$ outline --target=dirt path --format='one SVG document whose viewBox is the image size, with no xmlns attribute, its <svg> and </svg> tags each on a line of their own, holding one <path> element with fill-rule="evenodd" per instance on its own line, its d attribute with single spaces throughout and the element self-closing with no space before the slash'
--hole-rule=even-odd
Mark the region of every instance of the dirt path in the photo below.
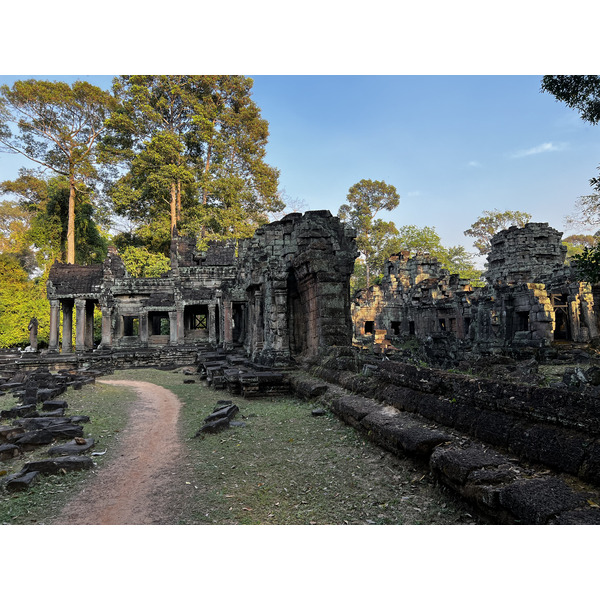
<svg viewBox="0 0 600 600">
<path fill-rule="evenodd" d="M 98 383 L 133 387 L 137 394 L 137 401 L 133 404 L 127 428 L 123 432 L 117 457 L 97 473 L 87 485 L 64 509 L 54 524 L 161 524 L 166 513 L 164 509 L 168 501 L 166 494 L 174 469 L 170 468 L 181 455 L 182 450 L 177 433 L 177 423 L 181 401 L 173 393 L 157 385 L 145 382 L 121 380 L 98 380 Z"/>
</svg>

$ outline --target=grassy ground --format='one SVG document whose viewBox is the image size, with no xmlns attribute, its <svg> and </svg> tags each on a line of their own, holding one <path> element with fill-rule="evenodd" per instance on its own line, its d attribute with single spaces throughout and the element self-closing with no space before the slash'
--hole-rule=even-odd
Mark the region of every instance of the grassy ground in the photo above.
<svg viewBox="0 0 600 600">
<path fill-rule="evenodd" d="M 127 422 L 128 404 L 135 399 L 135 393 L 127 388 L 114 388 L 110 386 L 88 385 L 77 391 L 70 389 L 58 398 L 68 402 L 67 415 L 90 415 L 90 422 L 83 424 L 85 438 L 93 437 L 96 444 L 92 451 L 107 452 L 101 456 L 92 457 L 97 466 L 94 470 L 38 477 L 29 491 L 25 492 L 10 494 L 0 492 L 0 524 L 25 524 L 44 523 L 56 516 L 64 505 L 84 484 L 102 464 L 114 456 L 120 432 Z M 20 457 L 0 462 L 0 477 L 19 472 L 26 462 L 48 458 L 46 445 L 38 450 L 27 452 Z M 14 406 L 15 402 L 12 396 L 2 396 L 0 400 L 0 409 L 7 409 Z M 8 425 L 11 421 L 1 421 L 0 425 Z M 59 444 L 67 442 L 63 439 Z"/>
<path fill-rule="evenodd" d="M 177 524 L 377 524 L 460 523 L 473 521 L 463 505 L 452 500 L 433 484 L 426 470 L 409 460 L 397 459 L 366 440 L 331 414 L 313 417 L 310 411 L 316 406 L 290 397 L 246 400 L 238 396 L 232 398 L 241 411 L 233 419 L 244 424 L 216 434 L 193 437 L 219 399 L 232 399 L 229 394 L 198 384 L 183 384 L 181 374 L 144 370 L 115 373 L 114 378 L 140 379 L 161 385 L 175 393 L 182 401 L 181 432 L 188 454 L 181 468 L 181 487 L 172 490 L 173 501 L 180 512 Z"/>
<path fill-rule="evenodd" d="M 451 498 L 433 483 L 425 468 L 407 459 L 398 459 L 381 450 L 330 414 L 314 418 L 310 412 L 315 405 L 287 397 L 248 400 L 197 384 L 184 384 L 181 373 L 146 370 L 118 371 L 108 378 L 142 380 L 161 385 L 175 393 L 182 401 L 180 425 L 185 454 L 169 489 L 159 492 L 168 496 L 172 514 L 165 515 L 164 524 L 440 524 L 473 523 L 473 519 L 461 502 Z M 84 428 L 86 436 L 93 435 L 97 440 L 97 448 L 108 452 L 97 460 L 99 468 L 114 453 L 128 404 L 134 396 L 130 390 L 97 384 L 63 396 L 69 403 L 69 414 L 89 414 L 93 421 Z M 45 478 L 25 494 L 0 497 L 0 523 L 35 523 L 55 515 L 66 500 L 89 476 L 89 472 Z M 233 419 L 244 424 L 219 433 L 194 437 L 218 399 L 234 399 L 241 411 Z"/>
</svg>

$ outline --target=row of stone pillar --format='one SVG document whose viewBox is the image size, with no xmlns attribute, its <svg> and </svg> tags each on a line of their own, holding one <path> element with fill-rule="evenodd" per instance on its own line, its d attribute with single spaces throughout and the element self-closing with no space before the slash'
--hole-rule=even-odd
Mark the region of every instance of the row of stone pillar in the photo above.
<svg viewBox="0 0 600 600">
<path fill-rule="evenodd" d="M 50 300 L 50 318 L 49 351 L 58 353 L 59 347 L 59 325 L 61 306 L 63 315 L 62 324 L 63 328 L 61 344 L 63 353 L 73 353 L 72 337 L 73 331 L 73 308 L 75 307 L 76 315 L 75 350 L 79 352 L 93 349 L 94 310 L 95 301 L 86 299 Z M 208 322 L 210 342 L 223 342 L 230 346 L 233 340 L 232 321 L 232 301 L 223 301 L 223 318 L 220 329 L 221 335 L 217 337 L 216 316 L 216 304 L 208 304 L 209 315 Z M 170 336 L 169 341 L 170 345 L 181 345 L 185 343 L 184 310 L 183 306 L 175 311 L 168 311 Z M 120 338 L 123 334 L 122 324 L 118 325 L 118 331 L 113 332 L 111 317 L 113 308 L 101 307 L 102 317 L 102 337 L 101 346 L 105 348 L 113 347 L 113 337 L 115 332 Z M 140 344 L 143 346 L 148 344 L 148 313 L 144 312 L 139 315 L 139 330 Z"/>
<path fill-rule="evenodd" d="M 75 308 L 76 316 L 75 351 L 93 350 L 94 307 L 96 302 L 86 299 L 50 300 L 50 318 L 49 351 L 57 352 L 59 348 L 59 323 L 61 308 L 63 314 L 62 349 L 63 353 L 71 353 L 73 349 L 72 339 L 73 333 L 73 308 Z"/>
</svg>

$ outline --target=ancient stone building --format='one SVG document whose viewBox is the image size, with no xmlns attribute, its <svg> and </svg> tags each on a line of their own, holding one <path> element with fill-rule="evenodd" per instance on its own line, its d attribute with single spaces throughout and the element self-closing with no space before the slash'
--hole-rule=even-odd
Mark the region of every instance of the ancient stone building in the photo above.
<svg viewBox="0 0 600 600">
<path fill-rule="evenodd" d="M 102 265 L 84 266 L 55 263 L 51 269 L 47 288 L 51 309 L 49 352 L 80 353 L 91 351 L 95 348 L 94 311 L 99 308 L 102 320 L 98 351 L 110 351 L 146 348 L 195 349 L 202 343 L 243 348 L 255 362 L 272 365 L 283 365 L 296 357 L 316 355 L 322 347 L 351 344 L 349 277 L 356 257 L 355 233 L 327 211 L 310 211 L 304 214 L 294 213 L 258 229 L 253 238 L 234 242 L 211 244 L 206 251 L 198 251 L 194 240 L 181 237 L 174 239 L 171 250 L 171 270 L 160 278 L 131 278 L 114 248 Z M 73 329 L 73 309 L 75 313 L 75 349 L 71 343 Z M 62 340 L 59 340 L 59 321 L 62 312 Z"/>
<path fill-rule="evenodd" d="M 573 269 L 565 264 L 566 249 L 561 242 L 562 234 L 544 223 L 530 223 L 522 228 L 512 227 L 497 234 L 492 239 L 486 275 L 487 286 L 473 289 L 470 282 L 441 268 L 436 259 L 422 255 L 411 257 L 406 252 L 393 256 L 386 261 L 382 283 L 360 292 L 354 300 L 352 310 L 355 343 L 385 349 L 412 336 L 431 344 L 441 343 L 446 348 L 483 353 L 496 353 L 508 348 L 531 347 L 545 347 L 556 341 L 587 342 L 599 336 L 598 315 L 594 307 L 600 299 L 588 283 L 579 282 Z"/>
</svg>

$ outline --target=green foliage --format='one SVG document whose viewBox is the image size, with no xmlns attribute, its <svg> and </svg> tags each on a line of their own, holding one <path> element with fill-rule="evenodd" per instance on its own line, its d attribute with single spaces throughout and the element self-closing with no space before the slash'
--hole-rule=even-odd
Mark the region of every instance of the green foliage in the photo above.
<svg viewBox="0 0 600 600">
<path fill-rule="evenodd" d="M 574 258 L 581 255 L 586 248 L 593 248 L 597 242 L 596 236 L 581 234 L 575 234 L 562 239 L 563 245 L 567 246 L 566 263 L 571 264 Z"/>
<path fill-rule="evenodd" d="M 88 181 L 99 178 L 97 143 L 104 129 L 104 123 L 117 102 L 111 94 L 86 82 L 76 81 L 71 87 L 66 83 L 30 79 L 15 82 L 12 89 L 5 85 L 0 88 L 0 97 L 3 107 L 0 117 L 0 146 L 13 153 L 17 153 L 67 179 L 69 187 L 69 196 L 67 216 L 67 262 L 75 262 L 75 198 L 86 190 Z M 10 123 L 18 129 L 19 134 L 13 134 Z"/>
<path fill-rule="evenodd" d="M 0 184 L 0 192 L 15 198 L 14 204 L 27 215 L 27 226 L 20 229 L 19 241 L 35 256 L 38 268 L 43 270 L 56 259 L 65 263 L 67 256 L 68 217 L 70 189 L 68 179 L 60 175 L 46 179 L 37 176 L 27 171 L 21 171 L 19 178 L 13 181 L 6 181 Z M 75 202 L 76 211 L 74 224 L 77 243 L 75 258 L 78 264 L 88 264 L 102 262 L 107 254 L 107 240 L 100 230 L 96 222 L 96 210 L 93 200 L 94 190 L 81 186 Z"/>
<path fill-rule="evenodd" d="M 382 251 L 390 237 L 398 232 L 394 222 L 386 222 L 374 217 L 382 210 L 391 211 L 398 206 L 400 197 L 394 186 L 387 184 L 383 181 L 374 181 L 364 179 L 350 187 L 347 197 L 348 203 L 340 206 L 337 216 L 342 220 L 349 223 L 357 232 L 356 240 L 358 249 L 364 256 L 366 268 L 366 288 L 370 285 L 370 270 L 376 268 Z"/>
<path fill-rule="evenodd" d="M 1 275 L 0 296 L 0 348 L 6 348 L 18 346 L 25 347 L 29 344 L 29 336 L 28 325 L 32 317 L 36 317 L 38 321 L 38 342 L 48 342 L 50 308 L 46 296 L 46 276 L 32 281 L 22 266 L 17 256 L 4 252 L 0 257 L 0 271 Z"/>
<path fill-rule="evenodd" d="M 508 211 L 501 212 L 496 209 L 492 211 L 484 211 L 481 217 L 474 223 L 463 233 L 467 236 L 475 238 L 474 246 L 478 249 L 480 255 L 487 255 L 491 249 L 490 242 L 492 237 L 497 233 L 513 225 L 522 227 L 531 219 L 531 215 L 527 213 L 519 211 Z"/>
<path fill-rule="evenodd" d="M 137 227 L 152 226 L 159 220 L 163 224 L 165 214 L 170 218 L 169 238 L 176 229 L 181 233 L 215 239 L 249 237 L 259 225 L 267 222 L 266 213 L 282 209 L 283 205 L 277 192 L 278 171 L 265 163 L 268 123 L 261 118 L 259 109 L 251 99 L 252 80 L 238 76 L 121 76 L 114 81 L 114 89 L 122 104 L 110 119 L 110 131 L 103 141 L 104 150 L 120 158 L 128 172 L 112 186 L 110 193 L 117 213 L 131 219 Z"/>
<path fill-rule="evenodd" d="M 389 239 L 386 244 L 384 249 L 385 259 L 393 254 L 397 254 L 402 251 L 408 251 L 412 254 L 429 254 L 437 258 L 441 257 L 444 253 L 444 249 L 441 243 L 441 239 L 433 227 L 424 226 L 420 227 L 413 225 L 405 225 L 400 228 L 397 235 Z"/>
<path fill-rule="evenodd" d="M 573 258 L 572 265 L 575 266 L 576 270 L 581 281 L 587 282 L 591 284 L 595 284 L 600 283 L 600 245 L 597 245 L 591 248 L 583 248 L 582 252 Z"/>
<path fill-rule="evenodd" d="M 152 253 L 145 248 L 141 247 L 129 246 L 120 255 L 130 275 L 135 278 L 144 277 L 154 278 L 159 277 L 170 269 L 170 260 L 164 254 Z"/>
<path fill-rule="evenodd" d="M 571 76 L 561 75 L 556 76 L 544 76 L 542 80 L 542 91 L 554 95 L 557 100 L 563 102 L 570 108 L 578 110 L 582 119 L 594 125 L 600 121 L 600 76 L 596 75 L 575 75 Z"/>
</svg>

